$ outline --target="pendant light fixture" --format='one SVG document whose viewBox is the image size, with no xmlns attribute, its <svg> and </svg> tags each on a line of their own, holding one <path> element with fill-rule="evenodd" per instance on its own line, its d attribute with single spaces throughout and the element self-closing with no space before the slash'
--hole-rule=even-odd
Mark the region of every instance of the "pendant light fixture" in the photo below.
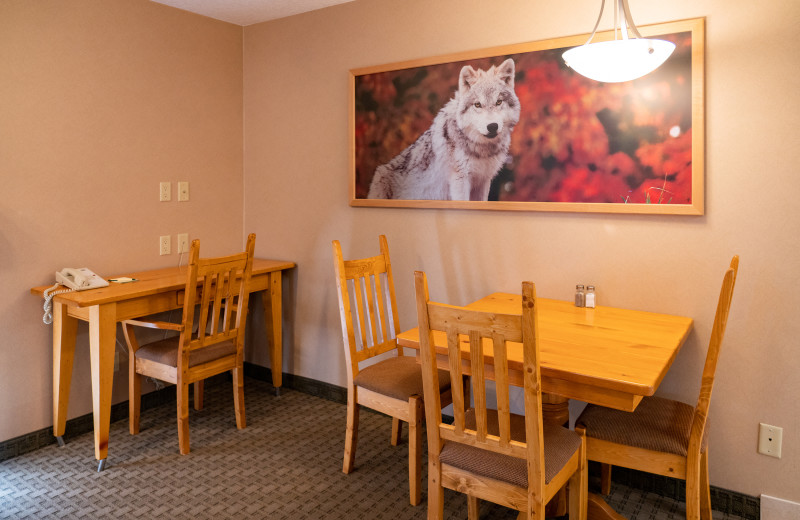
<svg viewBox="0 0 800 520">
<path fill-rule="evenodd" d="M 663 64 L 675 49 L 675 44 L 664 40 L 643 38 L 633 22 L 627 0 L 614 0 L 614 40 L 602 42 L 590 43 L 595 35 L 604 11 L 605 0 L 602 0 L 600 13 L 593 31 L 585 44 L 568 50 L 562 55 L 567 65 L 580 74 L 594 80 L 604 82 L 623 82 L 639 78 L 651 72 Z M 635 38 L 629 38 L 628 30 L 634 34 Z"/>
</svg>

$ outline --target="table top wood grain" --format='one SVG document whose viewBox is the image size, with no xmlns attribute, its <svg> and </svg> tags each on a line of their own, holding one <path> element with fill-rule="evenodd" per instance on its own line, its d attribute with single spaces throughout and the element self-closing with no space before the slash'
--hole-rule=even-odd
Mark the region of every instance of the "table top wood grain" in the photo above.
<svg viewBox="0 0 800 520">
<path fill-rule="evenodd" d="M 693 319 L 686 317 L 601 306 L 593 309 L 575 307 L 572 302 L 537 297 L 541 373 L 544 392 L 626 410 L 632 411 L 643 396 L 653 395 L 672 364 L 691 330 Z M 521 296 L 517 294 L 495 293 L 466 306 L 477 310 L 508 314 L 520 314 Z M 419 331 L 415 328 L 398 334 L 398 342 L 405 347 L 419 349 Z M 519 371 L 521 377 L 522 363 L 521 345 L 516 349 L 513 344 L 509 348 L 509 369 Z M 438 348 L 441 344 L 444 353 L 444 334 L 435 333 L 433 338 Z M 461 346 L 464 355 L 468 354 L 468 344 L 465 337 Z M 486 356 L 492 353 L 489 345 Z"/>
</svg>

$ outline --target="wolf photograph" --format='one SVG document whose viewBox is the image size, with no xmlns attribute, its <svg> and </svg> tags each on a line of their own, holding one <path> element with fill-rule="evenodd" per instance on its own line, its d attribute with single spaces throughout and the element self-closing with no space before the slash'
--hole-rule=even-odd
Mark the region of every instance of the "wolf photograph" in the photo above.
<svg viewBox="0 0 800 520">
<path fill-rule="evenodd" d="M 384 70 L 379 67 L 353 72 L 351 135 L 353 146 L 353 196 L 355 205 L 391 205 L 405 201 L 475 201 L 526 202 L 692 205 L 693 168 L 702 174 L 702 165 L 693 165 L 693 105 L 692 30 L 658 36 L 677 44 L 674 53 L 659 69 L 639 79 L 622 83 L 602 83 L 583 77 L 566 66 L 561 56 L 567 48 L 553 48 L 419 66 Z"/>
<path fill-rule="evenodd" d="M 453 98 L 441 109 L 430 128 L 424 132 L 420 138 L 389 162 L 377 168 L 372 179 L 368 197 L 386 199 L 488 200 L 490 184 L 507 158 L 513 128 L 519 120 L 520 110 L 519 101 L 514 91 L 514 79 L 515 69 L 513 60 L 507 59 L 499 67 L 491 66 L 488 71 L 474 69 L 468 65 L 463 66 L 459 74 L 458 87 Z"/>
</svg>

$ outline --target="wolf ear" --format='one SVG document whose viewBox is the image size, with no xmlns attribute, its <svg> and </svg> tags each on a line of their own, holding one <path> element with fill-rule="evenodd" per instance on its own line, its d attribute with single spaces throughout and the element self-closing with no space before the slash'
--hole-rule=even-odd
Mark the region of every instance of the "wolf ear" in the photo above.
<svg viewBox="0 0 800 520">
<path fill-rule="evenodd" d="M 468 65 L 461 68 L 459 80 L 459 90 L 467 90 L 472 87 L 475 82 L 477 78 L 477 73 L 474 68 Z"/>
<path fill-rule="evenodd" d="M 515 64 L 513 59 L 509 58 L 498 68 L 496 73 L 500 79 L 506 83 L 509 87 L 514 88 Z"/>
</svg>

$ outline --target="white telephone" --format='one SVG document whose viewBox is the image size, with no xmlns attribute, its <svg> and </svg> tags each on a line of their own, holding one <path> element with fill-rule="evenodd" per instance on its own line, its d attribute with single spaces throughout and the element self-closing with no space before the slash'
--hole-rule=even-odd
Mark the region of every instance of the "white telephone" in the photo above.
<svg viewBox="0 0 800 520">
<path fill-rule="evenodd" d="M 71 289 L 78 291 L 102 287 L 106 287 L 110 284 L 101 277 L 97 275 L 87 268 L 66 268 L 61 271 L 55 273 L 55 278 L 57 282 Z"/>
<path fill-rule="evenodd" d="M 109 286 L 108 282 L 87 268 L 66 268 L 61 271 L 55 273 L 56 284 L 44 291 L 44 297 L 45 299 L 43 307 L 45 313 L 42 321 L 46 324 L 52 324 L 52 299 L 57 294 L 73 291 L 80 291 Z M 64 285 L 66 289 L 55 290 Z"/>
</svg>

